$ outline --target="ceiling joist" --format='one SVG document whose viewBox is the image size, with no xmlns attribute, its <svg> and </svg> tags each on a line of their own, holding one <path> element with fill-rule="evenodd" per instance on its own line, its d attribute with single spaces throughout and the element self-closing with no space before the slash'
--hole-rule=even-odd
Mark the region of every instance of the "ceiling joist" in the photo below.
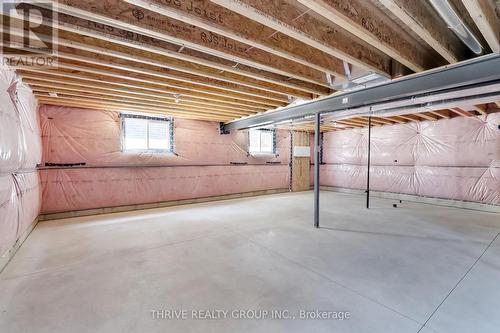
<svg viewBox="0 0 500 333">
<path fill-rule="evenodd" d="M 481 32 L 493 52 L 500 53 L 500 48 L 499 44 L 500 40 L 500 19 L 496 13 L 493 1 L 489 0 L 462 0 L 463 3 L 473 20 Z"/>
<path fill-rule="evenodd" d="M 328 25 L 310 13 L 300 8 L 294 2 L 287 0 L 256 1 L 252 0 L 213 0 L 211 1 L 255 21 L 275 31 L 298 40 L 308 45 L 365 70 L 376 72 L 385 76 L 391 77 L 391 58 L 368 44 L 363 43 L 340 27 L 333 24 Z"/>
<path fill-rule="evenodd" d="M 415 40 L 394 22 L 380 9 L 368 1 L 356 0 L 297 0 L 301 3 L 320 15 L 343 28 L 368 43 L 372 45 L 415 72 L 419 72 L 443 64 L 432 53 Z"/>
<path fill-rule="evenodd" d="M 58 0 L 57 11 L 85 19 L 131 31 L 186 47 L 219 57 L 274 73 L 294 78 L 329 88 L 323 72 L 288 59 L 281 57 L 213 32 L 209 30 L 167 17 L 150 10 L 143 9 L 119 0 L 89 0 L 84 2 L 79 0 Z"/>
<path fill-rule="evenodd" d="M 464 46 L 460 41 L 453 33 L 446 24 L 439 16 L 427 1 L 403 0 L 377 0 L 382 4 L 395 16 L 407 25 L 413 31 L 426 42 L 445 59 L 450 63 L 454 63 L 465 58 L 465 54 Z"/>
</svg>

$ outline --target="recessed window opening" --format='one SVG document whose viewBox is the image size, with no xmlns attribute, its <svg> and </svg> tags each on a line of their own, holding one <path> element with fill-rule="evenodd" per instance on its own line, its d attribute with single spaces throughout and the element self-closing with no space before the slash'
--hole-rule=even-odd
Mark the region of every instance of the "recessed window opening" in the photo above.
<svg viewBox="0 0 500 333">
<path fill-rule="evenodd" d="M 122 123 L 122 150 L 131 152 L 136 151 L 163 152 L 168 153 L 173 151 L 173 120 L 168 117 L 160 117 L 121 113 Z"/>
<path fill-rule="evenodd" d="M 276 150 L 276 143 L 275 130 L 265 129 L 249 129 L 249 150 L 250 154 L 275 154 Z"/>
</svg>

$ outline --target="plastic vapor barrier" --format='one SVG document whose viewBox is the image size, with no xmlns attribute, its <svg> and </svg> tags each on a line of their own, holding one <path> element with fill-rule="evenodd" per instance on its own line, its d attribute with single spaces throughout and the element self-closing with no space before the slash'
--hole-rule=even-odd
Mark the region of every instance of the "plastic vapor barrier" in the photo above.
<svg viewBox="0 0 500 333">
<path fill-rule="evenodd" d="M 500 131 L 498 127 L 500 120 L 500 112 L 486 116 L 474 117 L 459 117 L 435 121 L 413 122 L 372 128 L 370 183 L 371 190 L 494 204 L 500 204 Z M 367 128 L 324 133 L 323 146 L 323 163 L 320 174 L 320 185 L 359 189 L 366 189 L 368 138 Z"/>
<path fill-rule="evenodd" d="M 289 188 L 290 135 L 288 131 L 276 131 L 277 155 L 252 156 L 247 153 L 248 132 L 238 131 L 225 135 L 219 134 L 219 123 L 174 118 L 174 154 L 143 152 L 122 152 L 121 118 L 117 112 L 42 105 L 40 109 L 43 149 L 43 165 L 58 165 L 40 171 L 43 193 L 43 204 L 42 211 L 46 213 L 178 200 L 264 190 Z M 65 163 L 81 165 L 64 167 Z"/>
<path fill-rule="evenodd" d="M 36 100 L 29 87 L 23 84 L 16 76 L 14 71 L 0 64 L 0 256 L 4 257 L 8 256 L 8 252 L 30 227 L 38 215 L 40 208 L 40 190 L 38 174 L 35 166 L 41 162 L 41 144 Z"/>
</svg>

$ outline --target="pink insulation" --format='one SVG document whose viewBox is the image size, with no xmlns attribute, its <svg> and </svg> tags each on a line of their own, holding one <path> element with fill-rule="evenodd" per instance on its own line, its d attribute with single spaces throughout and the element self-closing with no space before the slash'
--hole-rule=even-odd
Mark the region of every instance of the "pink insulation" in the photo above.
<svg viewBox="0 0 500 333">
<path fill-rule="evenodd" d="M 31 225 L 38 215 L 40 206 L 40 190 L 38 174 L 35 166 L 41 162 L 41 144 L 37 110 L 37 102 L 29 87 L 25 85 L 18 79 L 13 70 L 0 65 L 0 256 L 6 256 L 7 252 Z"/>
<path fill-rule="evenodd" d="M 494 113 L 487 116 L 475 117 L 458 117 L 447 120 L 415 122 L 376 127 L 372 128 L 371 161 L 372 165 L 370 179 L 372 190 L 495 204 L 500 204 L 500 132 L 498 128 L 500 121 L 500 113 Z M 323 145 L 323 163 L 321 170 L 321 185 L 361 189 L 366 188 L 367 139 L 368 133 L 367 128 L 325 133 Z"/>
<path fill-rule="evenodd" d="M 243 131 L 234 132 L 229 135 L 219 135 L 219 123 L 179 119 L 174 119 L 174 138 L 175 154 L 139 153 L 124 153 L 121 149 L 121 139 L 120 118 L 118 112 L 49 106 L 43 105 L 40 110 L 43 146 L 43 163 L 87 163 L 83 168 L 51 168 L 40 171 L 43 188 L 43 212 L 55 212 L 156 202 L 213 196 L 261 190 L 289 188 L 289 176 L 290 137 L 288 131 L 277 131 L 277 145 L 278 155 L 247 156 L 248 133 Z M 235 165 L 230 163 L 248 163 L 245 165 Z"/>
</svg>

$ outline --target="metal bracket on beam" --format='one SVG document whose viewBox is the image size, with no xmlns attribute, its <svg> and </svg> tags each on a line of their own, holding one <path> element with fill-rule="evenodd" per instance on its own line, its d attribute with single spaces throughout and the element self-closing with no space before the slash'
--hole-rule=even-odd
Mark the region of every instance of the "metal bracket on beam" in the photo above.
<svg viewBox="0 0 500 333">
<path fill-rule="evenodd" d="M 230 134 L 230 131 L 225 128 L 225 124 L 222 122 L 220 122 L 219 125 L 219 134 L 222 135 L 226 135 Z"/>
</svg>

